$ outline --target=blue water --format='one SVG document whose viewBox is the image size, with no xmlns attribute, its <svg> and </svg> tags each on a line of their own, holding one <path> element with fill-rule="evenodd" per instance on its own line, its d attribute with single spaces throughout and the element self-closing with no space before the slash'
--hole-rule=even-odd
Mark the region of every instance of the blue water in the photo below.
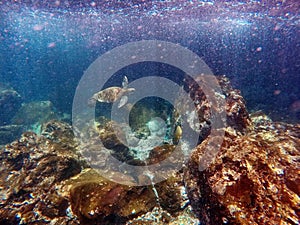
<svg viewBox="0 0 300 225">
<path fill-rule="evenodd" d="M 22 97 L 25 102 L 41 100 L 50 100 L 59 111 L 71 113 L 73 97 L 78 83 L 84 72 L 95 59 L 109 50 L 123 44 L 134 41 L 155 39 L 178 43 L 196 53 L 203 59 L 216 75 L 225 75 L 229 77 L 234 87 L 240 89 L 247 103 L 249 111 L 262 110 L 275 120 L 300 121 L 300 33 L 299 28 L 300 24 L 299 5 L 298 1 L 278 1 L 274 3 L 261 3 L 257 1 L 199 1 L 180 1 L 176 2 L 166 1 L 136 1 L 130 4 L 118 1 L 101 3 L 97 2 L 63 1 L 37 1 L 25 4 L 0 1 L 0 82 L 10 84 Z M 147 73 L 149 68 L 144 70 L 141 65 L 141 71 Z"/>
</svg>

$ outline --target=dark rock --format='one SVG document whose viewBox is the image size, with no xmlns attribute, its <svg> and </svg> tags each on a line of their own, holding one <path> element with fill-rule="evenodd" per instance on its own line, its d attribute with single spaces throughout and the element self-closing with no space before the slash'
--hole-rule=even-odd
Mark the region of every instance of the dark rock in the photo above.
<svg viewBox="0 0 300 225">
<path fill-rule="evenodd" d="M 21 136 L 23 130 L 23 126 L 21 125 L 8 125 L 4 126 L 0 126 L 0 145 L 8 144 L 9 143 L 17 139 Z"/>
<path fill-rule="evenodd" d="M 133 157 L 127 146 L 127 142 L 125 134 L 121 126 L 121 124 L 119 124 L 114 121 L 105 121 L 101 120 L 103 121 L 97 125 L 98 138 L 100 138 L 102 143 L 104 147 L 111 150 L 111 154 L 120 161 L 124 162 L 128 162 L 133 160 Z"/>
<path fill-rule="evenodd" d="M 158 163 L 164 160 L 169 157 L 172 152 L 174 151 L 176 146 L 175 145 L 165 144 L 164 145 L 158 146 L 154 148 L 153 149 L 150 153 L 149 158 L 147 160 L 147 165 Z"/>
<path fill-rule="evenodd" d="M 7 85 L 0 83 L 0 116 L 1 114 L 0 121 L 0 126 L 10 124 L 10 122 L 12 118 L 16 113 L 20 107 L 22 102 L 21 96 L 11 87 L 10 87 Z"/>
<path fill-rule="evenodd" d="M 49 101 L 38 101 L 36 102 L 24 103 L 13 118 L 12 121 L 13 124 L 28 125 L 33 125 L 38 124 L 40 125 L 53 119 L 58 119 L 58 114 L 57 116 L 56 110 L 52 103 Z"/>
<path fill-rule="evenodd" d="M 183 173 L 175 173 L 167 179 L 155 185 L 159 198 L 158 200 L 162 209 L 166 210 L 166 211 L 171 214 L 176 215 L 181 211 L 181 209 L 184 199 L 183 195 L 182 197 L 182 192 L 184 189 L 182 174 Z"/>
<path fill-rule="evenodd" d="M 99 124 L 97 127 L 99 134 L 99 136 L 104 146 L 109 149 L 114 149 L 119 147 L 117 146 L 123 146 L 123 148 L 126 148 L 126 137 L 124 133 L 119 124 L 113 121 L 106 121 L 104 122 Z"/>
</svg>

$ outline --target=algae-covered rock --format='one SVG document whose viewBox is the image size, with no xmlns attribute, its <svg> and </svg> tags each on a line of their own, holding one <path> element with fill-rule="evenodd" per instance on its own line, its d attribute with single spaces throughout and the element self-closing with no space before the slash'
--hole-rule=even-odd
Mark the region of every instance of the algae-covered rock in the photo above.
<svg viewBox="0 0 300 225">
<path fill-rule="evenodd" d="M 175 118 L 182 117 L 186 120 L 192 130 L 199 134 L 199 144 L 210 134 L 213 121 L 212 115 L 213 117 L 212 111 L 214 111 L 216 115 L 224 115 L 224 121 L 222 122 L 224 127 L 229 126 L 233 128 L 237 131 L 243 133 L 248 129 L 249 129 L 252 124 L 246 108 L 245 102 L 239 90 L 233 88 L 230 83 L 227 77 L 223 76 L 218 76 L 217 78 L 218 84 L 214 84 L 220 87 L 219 89 L 211 87 L 204 75 L 200 75 L 196 77 L 197 82 L 186 75 L 184 86 L 177 99 L 175 102 L 175 108 L 179 110 L 179 114 L 175 115 Z M 186 98 L 187 92 L 194 104 L 188 104 Z M 201 83 L 205 89 L 205 91 L 197 84 Z M 206 98 L 209 95 L 214 97 L 211 99 Z M 196 109 L 196 112 L 193 110 Z"/>
<path fill-rule="evenodd" d="M 0 145 L 3 145 L 11 142 L 19 138 L 22 133 L 23 129 L 23 126 L 21 125 L 8 125 L 4 126 L 0 126 Z"/>
<path fill-rule="evenodd" d="M 0 83 L 0 116 L 1 114 L 0 121 L 0 126 L 10 124 L 10 122 L 12 118 L 16 113 L 21 106 L 22 100 L 20 94 L 11 87 L 2 83 Z"/>
<path fill-rule="evenodd" d="M 184 200 L 181 195 L 182 187 L 181 176 L 177 174 L 167 180 L 153 186 L 138 186 L 122 185 L 108 180 L 104 178 L 95 169 L 85 169 L 79 174 L 63 182 L 62 182 L 60 190 L 62 195 L 70 201 L 72 211 L 79 219 L 83 224 L 87 224 L 91 223 L 96 224 L 118 224 L 137 217 L 150 211 L 156 206 L 161 208 L 170 215 L 180 211 L 182 203 Z M 121 176 L 125 176 L 123 174 L 113 173 L 114 180 Z M 130 180 L 129 176 L 126 180 Z M 155 195 L 157 191 L 158 196 Z"/>
<path fill-rule="evenodd" d="M 42 123 L 41 131 L 41 135 L 52 141 L 53 145 L 57 144 L 60 149 L 65 148 L 74 151 L 76 146 L 77 146 L 77 142 L 76 142 L 72 127 L 70 124 L 56 120 L 50 120 L 50 121 L 43 124 Z"/>
<path fill-rule="evenodd" d="M 58 114 L 57 116 L 56 110 L 51 101 L 37 101 L 35 102 L 31 102 L 23 104 L 21 108 L 17 111 L 16 115 L 12 118 L 12 123 L 14 124 L 25 125 L 29 127 L 29 128 L 33 128 L 35 126 L 39 126 L 44 123 L 54 119 L 58 119 Z"/>
<path fill-rule="evenodd" d="M 118 184 L 108 180 L 99 175 L 94 169 L 86 169 L 76 176 L 62 183 L 62 188 L 64 195 L 68 197 L 71 204 L 72 210 L 82 223 L 86 223 L 105 224 L 115 223 L 117 221 L 124 221 L 128 218 L 144 213 L 152 209 L 156 204 L 155 196 L 152 190 L 147 187 L 138 187 Z M 125 175 L 115 174 L 115 176 L 123 176 Z"/>
<path fill-rule="evenodd" d="M 98 133 L 96 139 L 100 139 L 102 143 L 105 148 L 111 150 L 111 154 L 117 159 L 120 161 L 124 162 L 128 162 L 133 160 L 133 157 L 127 145 L 127 142 L 126 135 L 123 128 L 122 130 L 122 124 L 116 123 L 118 122 L 112 121 L 102 120 L 101 123 L 96 124 L 96 128 Z M 99 145 L 100 150 L 102 145 Z"/>
<path fill-rule="evenodd" d="M 104 146 L 109 149 L 124 148 L 123 150 L 125 151 L 127 147 L 126 148 L 127 143 L 125 134 L 120 125 L 114 121 L 102 121 L 104 122 L 98 124 L 97 127 L 97 131 L 98 129 L 99 136 Z"/>
<path fill-rule="evenodd" d="M 204 151 L 210 151 L 211 146 L 207 146 L 207 140 L 200 144 L 192 153 L 185 175 L 185 180 L 188 191 L 189 198 L 194 210 L 203 224 L 298 224 L 300 219 L 299 211 L 300 193 L 299 185 L 300 179 L 299 172 L 300 166 L 299 162 L 300 140 L 300 126 L 280 123 L 270 123 L 256 127 L 250 132 L 244 135 L 240 135 L 233 129 L 227 128 L 223 143 L 215 160 L 208 168 L 202 171 L 200 171 L 202 158 Z M 216 136 L 215 139 L 220 138 Z"/>
<path fill-rule="evenodd" d="M 149 155 L 149 156 L 146 161 L 148 165 L 161 162 L 162 161 L 168 158 L 175 149 L 177 147 L 174 145 L 166 144 L 162 144 L 164 145 L 158 146 L 153 148 Z"/>
<path fill-rule="evenodd" d="M 178 215 L 170 215 L 167 211 L 162 209 L 163 208 L 155 207 L 153 210 L 136 218 L 133 219 L 126 222 L 126 225 L 154 225 L 152 224 L 159 225 L 198 225 L 201 223 L 198 219 L 194 214 L 191 209 L 191 207 L 188 207 L 183 210 L 179 211 Z"/>
<path fill-rule="evenodd" d="M 24 133 L 20 139 L 2 148 L 0 154 L 0 224 L 50 224 L 54 225 L 93 224 L 198 224 L 200 219 L 201 224 L 296 224 L 299 220 L 299 169 L 300 129 L 299 125 L 294 126 L 281 123 L 273 123 L 264 116 L 252 117 L 252 123 L 246 109 L 244 101 L 239 92 L 231 87 L 226 77 L 219 77 L 222 93 L 214 93 L 217 100 L 225 99 L 225 108 L 216 109 L 219 113 L 226 112 L 227 126 L 217 128 L 225 130 L 225 136 L 219 152 L 214 161 L 204 171 L 200 164 L 209 159 L 203 157 L 205 151 L 209 151 L 214 145 L 206 146 L 208 142 L 206 138 L 210 131 L 212 106 L 207 100 L 203 91 L 196 86 L 188 86 L 191 90 L 190 94 L 196 106 L 199 124 L 193 124 L 196 120 L 186 113 L 190 129 L 201 128 L 200 134 L 202 143 L 195 148 L 188 163 L 174 153 L 176 149 L 181 150 L 184 146 L 179 137 L 177 146 L 165 141 L 161 145 L 140 144 L 141 140 L 153 141 L 150 137 L 160 137 L 160 128 L 156 129 L 157 120 L 147 120 L 143 115 L 139 118 L 142 122 L 149 121 L 142 125 L 149 130 L 135 137 L 135 132 L 140 132 L 137 123 L 132 136 L 128 135 L 128 127 L 114 121 L 100 119 L 95 123 L 91 120 L 78 136 L 81 140 L 80 145 L 75 141 L 72 126 L 52 119 L 46 108 L 52 108 L 51 104 L 45 104 L 45 119 L 39 120 L 41 114 L 37 113 L 37 118 L 29 117 L 27 121 L 46 121 L 42 127 L 40 136 L 30 132 Z M 154 184 L 152 175 L 144 165 L 158 164 L 163 160 L 182 163 L 186 168 L 170 174 L 166 171 L 157 171 L 163 182 Z M 107 156 L 111 155 L 122 162 L 137 166 L 138 176 L 119 173 L 115 165 L 108 165 Z M 149 153 L 143 160 L 134 153 L 138 145 L 143 150 L 151 146 Z M 181 126 L 176 114 L 182 112 L 173 112 L 170 125 Z M 148 186 L 133 186 L 137 183 L 153 183 Z M 223 138 L 217 135 L 208 138 L 219 141 Z M 198 218 L 192 214 L 191 205 Z M 115 183 L 110 180 L 119 181 L 124 184 Z M 29 116 L 33 110 L 28 107 Z M 162 133 L 170 128 L 167 126 Z M 100 175 L 105 172 L 105 178 Z"/>
<path fill-rule="evenodd" d="M 68 201 L 57 192 L 56 185 L 62 181 L 73 176 L 81 171 L 81 165 L 76 154 L 68 148 L 61 146 L 42 136 L 39 136 L 32 132 L 27 132 L 22 135 L 20 139 L 2 148 L 0 152 L 0 159 L 1 163 L 0 172 L 1 176 L 0 183 L 0 202 L 1 206 L 0 213 L 0 224 L 47 224 L 54 219 L 66 222 L 60 224 L 65 224 L 71 218 L 67 218 Z"/>
<path fill-rule="evenodd" d="M 243 133 L 252 126 L 252 122 L 248 113 L 245 100 L 244 99 L 241 94 L 240 90 L 236 89 L 233 88 L 229 80 L 226 76 L 219 76 L 218 79 L 220 86 L 222 91 L 225 96 L 225 101 L 226 119 L 227 126 L 229 126 L 233 128 L 237 131 Z"/>
<path fill-rule="evenodd" d="M 186 199 L 182 199 L 181 193 L 183 185 L 182 177 L 178 174 L 154 186 L 134 186 L 135 182 L 134 178 L 110 170 L 110 179 L 115 181 L 122 180 L 128 180 L 127 185 L 122 185 L 106 179 L 93 169 L 87 168 L 81 171 L 82 166 L 86 166 L 76 154 L 77 145 L 74 145 L 73 135 L 68 124 L 55 121 L 51 121 L 43 125 L 42 137 L 30 132 L 24 133 L 21 138 L 2 149 L 0 158 L 1 164 L 0 193 L 1 197 L 0 224 L 124 224 L 129 220 L 151 211 L 155 206 L 166 212 L 164 217 L 175 216 L 180 209 Z M 99 134 L 95 132 L 98 138 Z"/>
</svg>

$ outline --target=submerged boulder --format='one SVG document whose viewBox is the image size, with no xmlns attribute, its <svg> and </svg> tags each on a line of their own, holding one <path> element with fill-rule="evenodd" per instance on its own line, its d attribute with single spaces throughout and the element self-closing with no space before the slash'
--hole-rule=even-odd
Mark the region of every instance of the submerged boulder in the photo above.
<svg viewBox="0 0 300 225">
<path fill-rule="evenodd" d="M 181 175 L 177 174 L 162 182 L 153 186 L 140 186 L 122 185 L 103 178 L 95 169 L 85 169 L 79 174 L 61 183 L 60 190 L 62 195 L 68 199 L 70 203 L 72 211 L 79 220 L 81 224 L 122 224 L 129 220 L 136 218 L 151 211 L 156 207 L 158 208 L 170 217 L 176 215 L 183 210 L 181 207 L 185 200 L 182 196 L 182 192 L 183 184 Z M 124 174 L 112 173 L 114 180 L 120 178 Z M 127 179 L 130 180 L 129 176 Z"/>
<path fill-rule="evenodd" d="M 0 83 L 0 116 L 1 114 L 0 121 L 0 126 L 4 125 L 8 125 L 13 117 L 21 106 L 22 100 L 20 94 L 11 87 L 7 85 Z"/>
<path fill-rule="evenodd" d="M 239 90 L 233 88 L 229 80 L 226 76 L 218 76 L 215 85 L 221 88 L 211 88 L 207 78 L 204 76 L 200 75 L 196 77 L 197 84 L 194 80 L 187 76 L 185 79 L 185 83 L 175 102 L 175 108 L 179 110 L 179 114 L 174 116 L 177 118 L 184 117 L 192 131 L 199 133 L 199 143 L 206 139 L 211 132 L 212 124 L 216 118 L 212 118 L 218 114 L 225 117 L 220 120 L 225 120 L 220 125 L 225 127 L 228 126 L 234 128 L 237 132 L 242 133 L 246 132 L 252 125 L 252 123 L 247 110 L 245 101 Z M 187 94 L 192 100 L 194 104 L 188 104 L 186 99 Z M 198 85 L 198 82 L 202 84 L 205 91 Z M 210 100 L 206 97 L 210 95 L 212 98 Z M 215 115 L 211 114 L 214 110 Z M 213 103 L 209 100 L 215 101 Z"/>
<path fill-rule="evenodd" d="M 42 124 L 54 119 L 59 119 L 59 117 L 55 108 L 52 103 L 53 102 L 47 101 L 37 101 L 35 102 L 31 102 L 23 104 L 21 108 L 20 108 L 12 119 L 12 123 L 18 125 L 22 125 L 26 128 L 24 129 L 27 130 L 33 131 L 37 133 L 40 133 Z"/>
<path fill-rule="evenodd" d="M 72 211 L 79 219 L 84 224 L 117 224 L 118 222 L 125 221 L 127 217 L 133 217 L 137 214 L 145 213 L 155 206 L 156 202 L 154 194 L 152 190 L 146 187 L 133 187 L 112 182 L 104 178 L 93 169 L 86 169 L 76 176 L 62 183 L 63 189 L 62 187 L 63 192 L 69 200 L 71 204 Z M 122 176 L 119 174 L 115 174 L 115 176 Z"/>
<path fill-rule="evenodd" d="M 222 146 L 220 147 L 218 155 L 210 166 L 204 170 L 200 170 L 203 152 L 212 150 L 207 146 L 207 140 L 200 144 L 192 153 L 185 175 L 185 180 L 190 201 L 195 212 L 203 223 L 208 225 L 223 224 L 298 224 L 300 217 L 299 212 L 300 192 L 299 185 L 300 179 L 299 175 L 300 125 L 291 125 L 280 123 L 270 123 L 256 127 L 253 131 L 243 135 L 238 135 L 236 131 L 231 128 L 227 128 Z M 217 139 L 220 137 L 211 137 Z"/>
<path fill-rule="evenodd" d="M 23 131 L 23 126 L 21 125 L 8 125 L 4 126 L 0 126 L 0 145 L 3 145 L 11 142 L 19 138 L 21 135 Z"/>
<path fill-rule="evenodd" d="M 32 132 L 27 132 L 22 135 L 20 139 L 5 146 L 0 152 L 0 159 L 1 163 L 0 172 L 1 176 L 0 183 L 0 206 L 0 224 L 46 224 L 56 220 L 61 221 L 66 221 L 70 219 L 67 216 L 68 201 L 56 191 L 56 184 L 73 176 L 81 171 L 81 164 L 76 154 L 72 151 L 72 147 L 64 144 L 54 143 L 50 139 L 43 136 L 39 136 Z M 56 224 L 65 224 L 59 222 Z M 72 139 L 71 141 L 66 143 L 72 143 Z"/>
</svg>

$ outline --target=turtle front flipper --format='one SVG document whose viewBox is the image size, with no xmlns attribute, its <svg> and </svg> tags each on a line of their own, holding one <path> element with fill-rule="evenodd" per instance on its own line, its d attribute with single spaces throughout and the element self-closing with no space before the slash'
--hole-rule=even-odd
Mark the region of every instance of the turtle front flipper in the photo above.
<svg viewBox="0 0 300 225">
<path fill-rule="evenodd" d="M 122 83 L 122 87 L 125 88 L 127 88 L 128 84 L 128 80 L 127 76 L 124 76 Z"/>
<path fill-rule="evenodd" d="M 124 106 L 128 101 L 128 96 L 124 95 L 125 96 L 122 96 L 118 104 L 118 108 L 120 108 Z"/>
</svg>

